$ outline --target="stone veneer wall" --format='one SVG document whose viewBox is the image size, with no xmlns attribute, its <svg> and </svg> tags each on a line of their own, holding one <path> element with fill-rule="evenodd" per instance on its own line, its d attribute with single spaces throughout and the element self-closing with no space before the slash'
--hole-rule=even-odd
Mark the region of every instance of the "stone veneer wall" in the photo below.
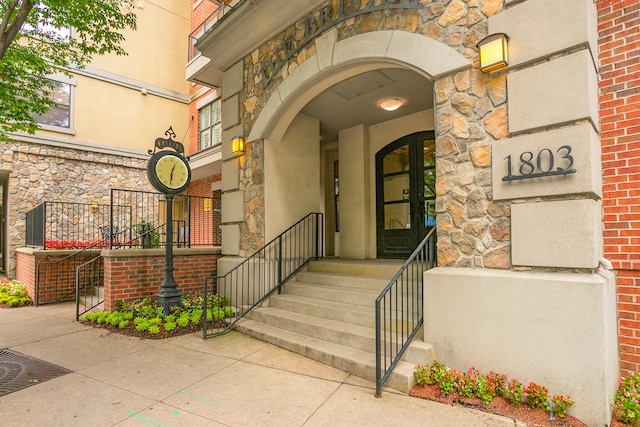
<svg viewBox="0 0 640 427">
<path fill-rule="evenodd" d="M 490 149 L 491 141 L 505 137 L 507 133 L 506 110 L 506 80 L 504 76 L 486 77 L 475 67 L 452 76 L 446 76 L 436 81 L 436 115 L 438 170 L 438 221 L 440 264 L 452 266 L 510 268 L 509 203 L 491 203 L 491 172 Z M 429 2 L 422 10 L 378 11 L 351 18 L 337 24 L 338 40 L 364 33 L 382 30 L 401 30 L 425 35 L 452 47 L 469 59 L 477 59 L 476 43 L 487 35 L 487 18 L 503 9 L 503 0 L 454 0 Z M 267 101 L 285 77 L 308 58 L 315 55 L 315 44 L 310 42 L 281 69 L 275 75 L 267 87 L 263 87 L 260 65 L 268 58 L 286 37 L 294 37 L 298 42 L 304 38 L 304 25 L 300 20 L 246 57 L 244 61 L 244 91 L 240 92 L 239 112 L 245 135 L 249 135 L 252 127 Z M 241 225 L 240 253 L 249 253 L 259 248 L 264 238 L 264 215 L 263 158 L 262 141 L 252 141 L 249 145 L 255 152 L 240 163 L 240 189 L 245 191 L 245 223 Z"/>
<path fill-rule="evenodd" d="M 108 204 L 111 188 L 152 191 L 146 175 L 146 158 L 136 158 L 22 142 L 3 144 L 1 169 L 10 173 L 9 178 L 9 211 L 6 220 L 9 225 L 8 239 L 9 247 L 7 276 L 15 277 L 16 262 L 15 249 L 24 246 L 25 238 L 25 214 L 43 201 L 51 201 L 89 203 L 92 199 L 101 204 Z"/>
</svg>

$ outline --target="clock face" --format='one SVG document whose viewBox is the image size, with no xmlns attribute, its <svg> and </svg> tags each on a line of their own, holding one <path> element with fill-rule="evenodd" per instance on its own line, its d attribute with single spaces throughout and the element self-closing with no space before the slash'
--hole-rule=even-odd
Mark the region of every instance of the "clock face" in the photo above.
<svg viewBox="0 0 640 427">
<path fill-rule="evenodd" d="M 158 190 L 164 193 L 179 193 L 187 188 L 191 175 L 190 169 L 186 160 L 180 154 L 164 151 L 154 154 L 150 160 L 147 171 L 150 180 L 153 186 Z"/>
<path fill-rule="evenodd" d="M 155 168 L 158 179 L 162 184 L 171 189 L 177 189 L 185 185 L 188 179 L 188 173 L 187 166 L 181 158 L 173 155 L 167 155 L 158 160 Z"/>
</svg>

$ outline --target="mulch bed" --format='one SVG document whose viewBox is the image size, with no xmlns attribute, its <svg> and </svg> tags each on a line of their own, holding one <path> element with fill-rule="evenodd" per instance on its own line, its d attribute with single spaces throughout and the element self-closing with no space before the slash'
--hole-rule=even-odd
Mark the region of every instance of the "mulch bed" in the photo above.
<svg viewBox="0 0 640 427">
<path fill-rule="evenodd" d="M 524 404 L 518 407 L 513 406 L 505 399 L 501 397 L 496 397 L 488 404 L 484 404 L 480 399 L 474 398 L 466 398 L 453 393 L 448 396 L 442 396 L 437 386 L 428 386 L 424 387 L 417 385 L 410 390 L 409 395 L 415 397 L 431 400 L 451 405 L 458 405 L 476 409 L 486 412 L 509 417 L 524 422 L 528 426 L 551 427 L 586 427 L 586 424 L 574 417 L 568 415 L 563 418 L 556 418 L 552 423 L 548 413 L 541 409 L 534 410 Z"/>
<path fill-rule="evenodd" d="M 95 322 L 83 322 L 83 324 L 97 328 L 101 328 L 109 330 L 110 332 L 133 337 L 137 337 L 143 339 L 164 339 L 177 336 L 194 333 L 202 331 L 202 325 L 197 325 L 190 323 L 185 327 L 178 327 L 170 332 L 166 331 L 163 325 L 160 325 L 160 332 L 154 335 L 149 333 L 146 331 L 138 331 L 133 323 L 124 328 L 119 328 L 115 326 L 108 324 L 97 325 Z"/>
</svg>

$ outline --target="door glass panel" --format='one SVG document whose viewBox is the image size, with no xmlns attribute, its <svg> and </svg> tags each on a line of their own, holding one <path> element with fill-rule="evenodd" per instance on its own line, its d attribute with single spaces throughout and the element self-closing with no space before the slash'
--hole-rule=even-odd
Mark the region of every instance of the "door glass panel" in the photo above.
<svg viewBox="0 0 640 427">
<path fill-rule="evenodd" d="M 394 204 L 388 204 L 384 206 L 385 226 L 385 230 L 393 230 L 410 228 L 410 203 L 396 203 Z"/>
<path fill-rule="evenodd" d="M 400 201 L 405 200 L 409 200 L 409 192 L 410 182 L 408 173 L 398 174 L 400 175 L 384 176 L 384 202 Z"/>
<path fill-rule="evenodd" d="M 383 174 L 395 173 L 409 170 L 409 154 L 408 145 L 403 145 L 385 156 L 383 160 Z"/>
<path fill-rule="evenodd" d="M 423 150 L 424 158 L 423 157 L 424 190 L 425 209 L 424 216 L 425 226 L 430 227 L 434 227 L 436 223 L 435 219 L 436 215 L 435 208 L 436 190 L 435 185 L 436 178 L 435 161 L 435 141 L 431 140 L 425 140 L 423 143 Z"/>
</svg>

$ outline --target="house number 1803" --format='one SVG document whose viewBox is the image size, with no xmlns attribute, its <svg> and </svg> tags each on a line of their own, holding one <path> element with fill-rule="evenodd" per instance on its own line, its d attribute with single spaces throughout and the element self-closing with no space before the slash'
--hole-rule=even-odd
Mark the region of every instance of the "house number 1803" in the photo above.
<svg viewBox="0 0 640 427">
<path fill-rule="evenodd" d="M 574 161 L 572 154 L 572 147 L 569 145 L 563 145 L 554 152 L 548 148 L 541 149 L 535 154 L 530 151 L 521 152 L 515 166 L 511 154 L 504 158 L 507 162 L 508 174 L 501 179 L 506 182 L 510 181 L 552 176 L 573 174 L 578 171 L 573 167 Z M 513 173 L 513 166 L 517 167 L 517 174 Z M 558 165 L 556 167 L 556 160 L 557 159 Z"/>
</svg>

